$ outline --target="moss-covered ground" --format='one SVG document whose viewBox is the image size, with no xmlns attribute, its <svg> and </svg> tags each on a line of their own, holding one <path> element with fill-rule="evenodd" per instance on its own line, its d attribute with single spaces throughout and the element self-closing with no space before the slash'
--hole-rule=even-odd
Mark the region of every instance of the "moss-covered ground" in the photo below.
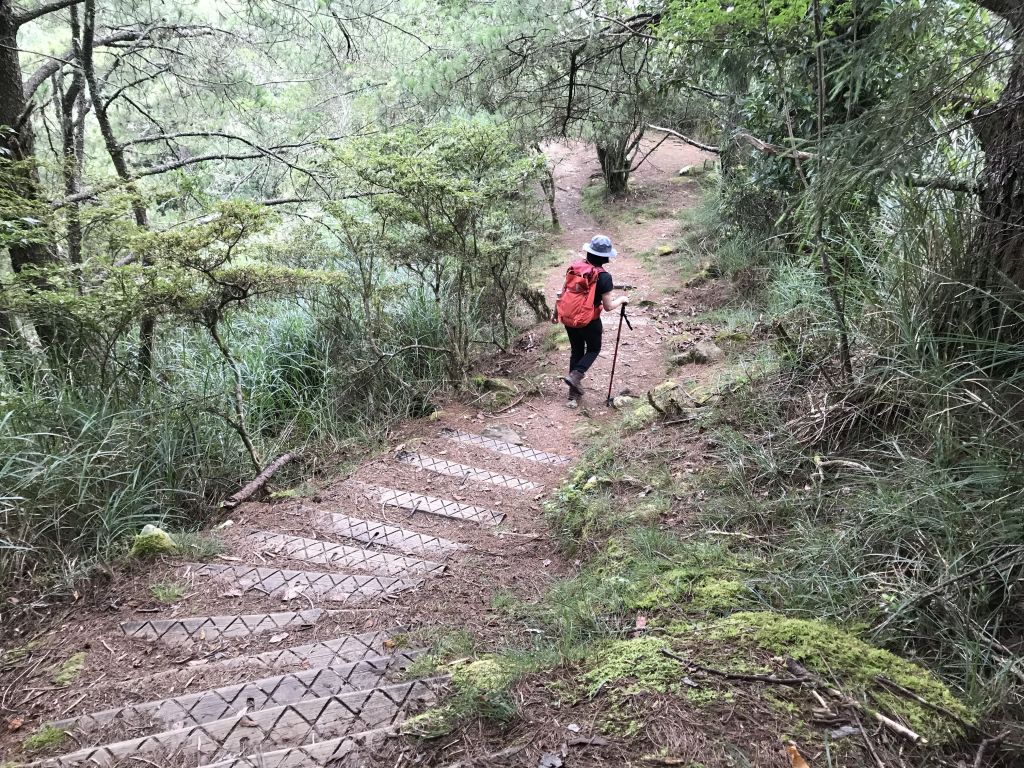
<svg viewBox="0 0 1024 768">
<path fill-rule="evenodd" d="M 676 377 L 623 405 L 617 421 L 602 425 L 582 418 L 573 435 L 590 446 L 560 486 L 550 491 L 544 503 L 545 521 L 574 570 L 534 600 L 497 590 L 490 604 L 520 639 L 503 648 L 477 647 L 457 630 L 434 640 L 434 652 L 417 663 L 409 674 L 446 674 L 451 680 L 449 697 L 405 725 L 407 733 L 434 736 L 491 727 L 501 745 L 532 735 L 540 725 L 584 724 L 623 751 L 607 765 L 759 766 L 764 765 L 871 767 L 955 764 L 965 736 L 974 736 L 978 713 L 923 660 L 903 657 L 898 642 L 884 648 L 870 633 L 868 621 L 840 625 L 777 587 L 788 566 L 771 534 L 774 521 L 758 515 L 761 498 L 737 499 L 715 459 L 746 423 L 759 424 L 747 390 L 779 371 L 779 359 L 766 342 L 758 311 L 744 303 L 703 311 L 691 326 L 681 325 L 669 345 L 684 348 L 711 338 L 725 351 L 725 360 L 696 373 L 687 365 L 666 366 Z M 728 272 L 696 236 L 685 235 L 672 250 L 650 250 L 651 259 L 676 259 L 678 269 L 705 284 Z M 813 492 L 813 461 L 802 475 L 775 477 L 778 467 L 751 451 L 752 471 L 773 479 L 773 510 L 785 510 L 786 499 Z M 596 184 L 584 191 L 583 208 L 612 222 L 614 215 Z M 557 327 L 544 342 L 549 350 L 565 342 Z M 827 522 L 805 533 L 818 538 Z"/>
<path fill-rule="evenodd" d="M 492 608 L 528 629 L 529 644 L 505 651 L 473 647 L 457 632 L 434 643 L 440 650 L 418 662 L 413 672 L 451 675 L 451 694 L 441 704 L 407 723 L 406 732 L 438 737 L 477 717 L 497 728 L 513 727 L 525 690 L 571 707 L 594 707 L 594 726 L 603 734 L 668 758 L 681 752 L 672 746 L 680 718 L 700 724 L 707 739 L 740 708 L 757 713 L 746 737 L 764 744 L 826 744 L 839 765 L 872 765 L 862 742 L 850 738 L 832 744 L 831 731 L 859 720 L 871 724 L 875 711 L 920 735 L 935 753 L 962 737 L 974 714 L 936 675 L 915 662 L 872 644 L 862 630 L 793 614 L 762 589 L 766 578 L 778 567 L 771 546 L 756 535 L 722 529 L 704 518 L 702 508 L 712 484 L 698 479 L 715 468 L 683 459 L 694 454 L 680 449 L 680 440 L 705 441 L 717 405 L 706 405 L 695 419 L 670 428 L 661 425 L 666 417 L 644 403 L 624 412 L 618 423 L 590 435 L 591 448 L 545 502 L 545 516 L 563 551 L 580 562 L 575 574 L 554 584 L 544 597 L 530 602 L 501 591 L 493 596 Z M 922 749 L 875 725 L 877 750 Z M 725 367 L 714 395 L 727 398 L 746 378 L 737 365 L 735 374 Z M 801 668 L 815 679 L 799 687 L 758 681 L 756 676 L 788 677 Z M 737 764 L 720 742 L 706 765 Z M 895 694 L 889 680 L 911 693 Z"/>
</svg>

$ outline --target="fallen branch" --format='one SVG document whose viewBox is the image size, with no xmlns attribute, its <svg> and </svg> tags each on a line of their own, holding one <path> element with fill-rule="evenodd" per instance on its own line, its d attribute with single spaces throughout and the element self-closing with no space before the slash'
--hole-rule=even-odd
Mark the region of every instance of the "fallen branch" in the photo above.
<svg viewBox="0 0 1024 768">
<path fill-rule="evenodd" d="M 934 586 L 916 595 L 911 596 L 904 600 L 898 608 L 890 613 L 889 617 L 876 628 L 876 634 L 886 627 L 893 619 L 909 607 L 921 601 L 937 595 L 953 584 L 990 568 L 1010 558 L 1024 554 L 1024 547 L 1015 547 L 988 561 L 949 578 L 945 579 Z"/>
<path fill-rule="evenodd" d="M 648 124 L 648 129 L 665 133 L 675 137 L 685 143 L 707 152 L 715 154 L 721 154 L 720 148 L 700 142 L 668 128 Z"/>
<path fill-rule="evenodd" d="M 647 399 L 649 403 L 655 410 L 665 416 L 666 411 L 660 406 L 655 402 L 651 389 L 647 391 Z"/>
<path fill-rule="evenodd" d="M 1005 733 L 992 737 L 986 738 L 980 743 L 973 762 L 973 768 L 982 768 L 984 758 L 990 747 L 998 749 L 1001 744 L 1004 740 L 1007 734 Z"/>
<path fill-rule="evenodd" d="M 527 742 L 522 744 L 512 746 L 497 752 L 491 753 L 472 759 L 449 764 L 444 768 L 470 768 L 475 765 L 479 765 L 478 760 L 484 760 L 489 761 L 511 757 L 521 752 L 529 746 L 531 742 Z"/>
<path fill-rule="evenodd" d="M 810 672 L 794 659 L 790 658 L 786 660 L 786 666 L 792 673 L 805 675 L 810 677 L 813 684 L 836 700 L 840 705 L 874 719 L 882 726 L 916 744 L 926 745 L 929 741 L 911 729 L 896 721 L 879 711 L 865 705 L 831 685 L 819 676 Z"/>
<path fill-rule="evenodd" d="M 735 134 L 733 139 L 738 142 L 742 141 L 750 145 L 762 153 L 774 156 L 784 157 L 799 161 L 813 160 L 817 156 L 813 153 L 766 142 L 758 138 L 747 132 L 741 131 Z"/>
<path fill-rule="evenodd" d="M 855 721 L 861 734 L 867 749 L 875 764 L 876 768 L 885 768 L 885 764 L 880 758 L 859 716 L 854 716 Z"/>
<path fill-rule="evenodd" d="M 882 676 L 875 677 L 877 683 L 891 692 L 908 698 L 938 713 L 966 729 L 985 735 L 988 735 L 976 726 L 946 708 L 927 699 L 899 684 Z"/>
<path fill-rule="evenodd" d="M 221 508 L 232 509 L 247 500 L 265 486 L 277 470 L 295 458 L 292 453 L 285 453 L 272 462 L 255 478 L 221 504 Z"/>
<path fill-rule="evenodd" d="M 524 401 L 526 397 L 526 394 L 522 394 L 524 395 L 519 396 L 516 400 L 509 404 L 496 411 L 492 412 L 492 415 L 497 415 L 505 412 L 510 410 Z"/>
<path fill-rule="evenodd" d="M 781 678 L 775 675 L 767 675 L 731 673 L 701 665 L 678 655 L 663 647 L 660 652 L 666 656 L 680 662 L 689 668 L 707 673 L 730 680 L 783 685 L 799 685 L 810 682 L 814 682 L 814 678 L 810 676 L 796 676 L 785 678 Z"/>
</svg>

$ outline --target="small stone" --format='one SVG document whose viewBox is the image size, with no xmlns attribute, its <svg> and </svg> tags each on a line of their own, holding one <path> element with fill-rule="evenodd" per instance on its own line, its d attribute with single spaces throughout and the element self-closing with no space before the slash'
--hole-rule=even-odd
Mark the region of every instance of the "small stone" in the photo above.
<svg viewBox="0 0 1024 768">
<path fill-rule="evenodd" d="M 692 175 L 694 170 L 694 165 L 684 165 L 678 172 L 678 176 L 683 177 Z"/>
<path fill-rule="evenodd" d="M 523 445 L 525 440 L 514 430 L 507 426 L 501 425 L 491 425 L 480 431 L 483 436 L 491 438 L 516 445 Z"/>
<path fill-rule="evenodd" d="M 571 723 L 566 726 L 567 730 L 573 733 L 579 733 L 582 727 L 575 723 Z"/>
<path fill-rule="evenodd" d="M 138 535 L 134 538 L 131 550 L 132 555 L 138 557 L 154 556 L 172 553 L 177 550 L 177 546 L 170 534 L 153 524 L 147 524 Z"/>
<path fill-rule="evenodd" d="M 614 398 L 612 402 L 613 407 L 617 409 L 621 409 L 629 407 L 637 402 L 637 398 L 624 395 L 619 395 Z"/>
<path fill-rule="evenodd" d="M 838 739 L 847 737 L 859 734 L 860 732 L 858 728 L 851 725 L 845 725 L 833 730 L 830 733 L 831 738 Z"/>
<path fill-rule="evenodd" d="M 676 413 L 693 406 L 692 399 L 688 393 L 680 387 L 678 383 L 670 379 L 658 385 L 648 393 L 648 400 L 663 413 Z"/>
<path fill-rule="evenodd" d="M 605 476 L 592 475 L 583 486 L 583 490 L 591 490 L 600 486 L 610 485 L 612 482 L 610 478 Z"/>
<path fill-rule="evenodd" d="M 472 383 L 481 391 L 488 392 L 498 392 L 517 393 L 518 389 L 514 383 L 507 379 L 497 377 L 475 376 Z"/>
</svg>

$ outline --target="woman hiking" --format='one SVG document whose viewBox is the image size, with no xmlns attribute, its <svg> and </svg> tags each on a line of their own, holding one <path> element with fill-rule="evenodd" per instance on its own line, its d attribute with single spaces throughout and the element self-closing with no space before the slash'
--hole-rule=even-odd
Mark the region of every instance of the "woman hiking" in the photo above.
<svg viewBox="0 0 1024 768">
<path fill-rule="evenodd" d="M 628 297 L 610 298 L 614 287 L 612 277 L 603 267 L 616 257 L 617 253 L 609 237 L 596 234 L 584 248 L 584 259 L 573 263 L 568 269 L 564 286 L 557 299 L 554 321 L 561 321 L 565 326 L 571 347 L 569 374 L 562 379 L 569 386 L 569 405 L 576 405 L 576 399 L 584 394 L 582 379 L 601 351 L 603 326 L 600 316 L 602 310 L 615 311 L 628 303 Z"/>
</svg>

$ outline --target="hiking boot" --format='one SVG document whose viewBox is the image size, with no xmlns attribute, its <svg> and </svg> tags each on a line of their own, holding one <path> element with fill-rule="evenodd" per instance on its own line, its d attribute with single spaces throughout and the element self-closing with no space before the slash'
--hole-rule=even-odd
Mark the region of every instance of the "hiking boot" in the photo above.
<svg viewBox="0 0 1024 768">
<path fill-rule="evenodd" d="M 582 386 L 583 373 L 577 370 L 573 370 L 570 374 L 562 379 L 568 386 L 572 394 L 580 396 L 584 395 L 584 390 Z"/>
</svg>

